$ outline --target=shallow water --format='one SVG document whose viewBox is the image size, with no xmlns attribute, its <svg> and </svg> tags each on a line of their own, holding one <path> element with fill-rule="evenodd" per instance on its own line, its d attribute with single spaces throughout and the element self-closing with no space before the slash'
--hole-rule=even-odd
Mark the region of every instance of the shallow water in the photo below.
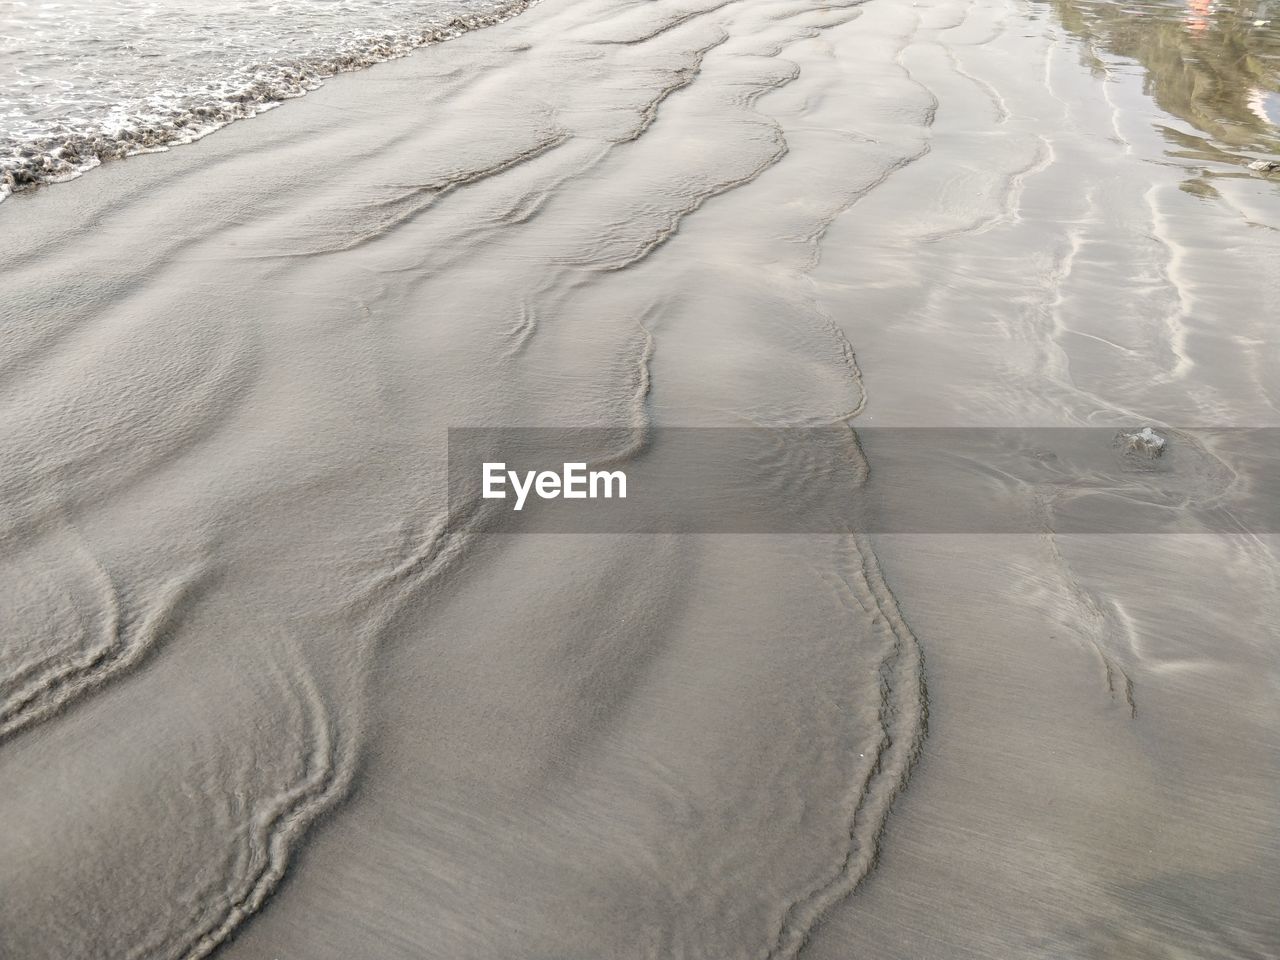
<svg viewBox="0 0 1280 960">
<path fill-rule="evenodd" d="M 1167 139 L 1171 156 L 1188 168 L 1188 190 L 1212 191 L 1212 181 L 1219 176 L 1236 176 L 1235 172 L 1197 168 L 1197 161 L 1243 163 L 1280 154 L 1280 4 L 1272 0 L 1158 0 L 1139 4 L 1077 0 L 1043 0 L 1065 27 L 1084 41 L 1081 53 L 1085 63 L 1104 74 L 1119 67 L 1139 76 L 1154 105 L 1169 116 L 1152 115 Z M 1113 61 L 1110 67 L 1102 60 L 1109 55 Z"/>
<path fill-rule="evenodd" d="M 167 0 L 8 0 L 0 5 L 0 195 L 27 184 L 69 178 L 105 159 L 194 140 L 234 119 L 251 116 L 316 87 L 328 76 L 405 54 L 414 47 L 492 22 L 528 5 L 520 0 Z"/>
</svg>

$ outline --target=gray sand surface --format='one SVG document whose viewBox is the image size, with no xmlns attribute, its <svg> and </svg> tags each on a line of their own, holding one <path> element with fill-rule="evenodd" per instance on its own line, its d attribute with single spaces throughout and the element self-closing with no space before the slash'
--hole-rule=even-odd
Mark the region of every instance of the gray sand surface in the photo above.
<svg viewBox="0 0 1280 960">
<path fill-rule="evenodd" d="M 806 0 L 545 0 L 514 20 L 367 70 L 186 148 L 129 159 L 0 203 L 0 931 L 4 960 L 444 960 L 622 958 L 1104 958 L 1154 960 L 1280 957 L 1280 744 L 1277 537 L 1250 532 L 1173 535 L 484 535 L 470 524 L 446 525 L 446 429 L 459 426 L 1223 426 L 1279 426 L 1280 191 L 1262 175 L 1170 145 L 1195 131 L 1156 102 L 1140 68 L 1064 29 L 1055 6 L 1011 0 L 821 3 Z M 1211 196 L 1187 183 L 1215 171 Z"/>
</svg>

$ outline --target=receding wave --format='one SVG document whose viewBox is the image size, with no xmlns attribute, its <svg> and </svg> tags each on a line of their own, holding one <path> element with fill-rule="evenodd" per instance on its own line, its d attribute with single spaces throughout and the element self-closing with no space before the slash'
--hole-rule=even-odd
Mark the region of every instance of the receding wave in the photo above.
<svg viewBox="0 0 1280 960">
<path fill-rule="evenodd" d="M 327 78 L 404 56 L 420 47 L 453 39 L 473 30 L 497 24 L 523 12 L 538 0 L 499 0 L 497 5 L 480 12 L 468 12 L 436 17 L 407 29 L 343 38 L 326 51 L 233 67 L 220 78 L 172 86 L 168 77 L 155 79 L 163 85 L 128 103 L 111 104 L 103 115 L 12 122 L 11 131 L 0 137 L 0 200 L 19 190 L 42 184 L 70 180 L 108 161 L 194 142 L 234 121 L 255 116 L 320 87 Z"/>
</svg>

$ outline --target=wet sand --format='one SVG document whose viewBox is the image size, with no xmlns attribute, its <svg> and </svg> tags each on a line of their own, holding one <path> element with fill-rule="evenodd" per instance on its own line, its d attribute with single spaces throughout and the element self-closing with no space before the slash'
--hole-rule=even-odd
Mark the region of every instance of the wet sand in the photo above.
<svg viewBox="0 0 1280 960">
<path fill-rule="evenodd" d="M 1280 886 L 1275 535 L 487 535 L 446 521 L 446 430 L 459 426 L 1170 426 L 1275 426 L 1280 191 L 1244 165 L 1259 139 L 1218 143 L 1154 98 L 1144 70 L 1052 6 L 996 2 L 694 3 L 545 0 L 518 18 L 352 76 L 192 146 L 114 164 L 0 204 L 5 249 L 0 352 L 0 591 L 8 608 L 0 666 L 0 955 L 17 958 L 830 957 L 1269 958 L 1280 942 L 1270 891 Z"/>
</svg>

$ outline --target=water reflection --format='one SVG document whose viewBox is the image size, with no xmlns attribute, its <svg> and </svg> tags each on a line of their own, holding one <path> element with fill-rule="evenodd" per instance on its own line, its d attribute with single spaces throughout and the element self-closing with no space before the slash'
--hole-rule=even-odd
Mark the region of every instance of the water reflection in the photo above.
<svg viewBox="0 0 1280 960">
<path fill-rule="evenodd" d="M 1257 157 L 1280 155 L 1280 0 L 1147 0 L 1143 2 L 1116 2 L 1112 0 L 1047 0 L 1067 29 L 1088 41 L 1092 48 L 1134 60 L 1144 68 L 1146 91 L 1164 111 L 1181 119 L 1206 136 L 1202 139 L 1167 130 L 1175 154 L 1239 165 Z"/>
</svg>

